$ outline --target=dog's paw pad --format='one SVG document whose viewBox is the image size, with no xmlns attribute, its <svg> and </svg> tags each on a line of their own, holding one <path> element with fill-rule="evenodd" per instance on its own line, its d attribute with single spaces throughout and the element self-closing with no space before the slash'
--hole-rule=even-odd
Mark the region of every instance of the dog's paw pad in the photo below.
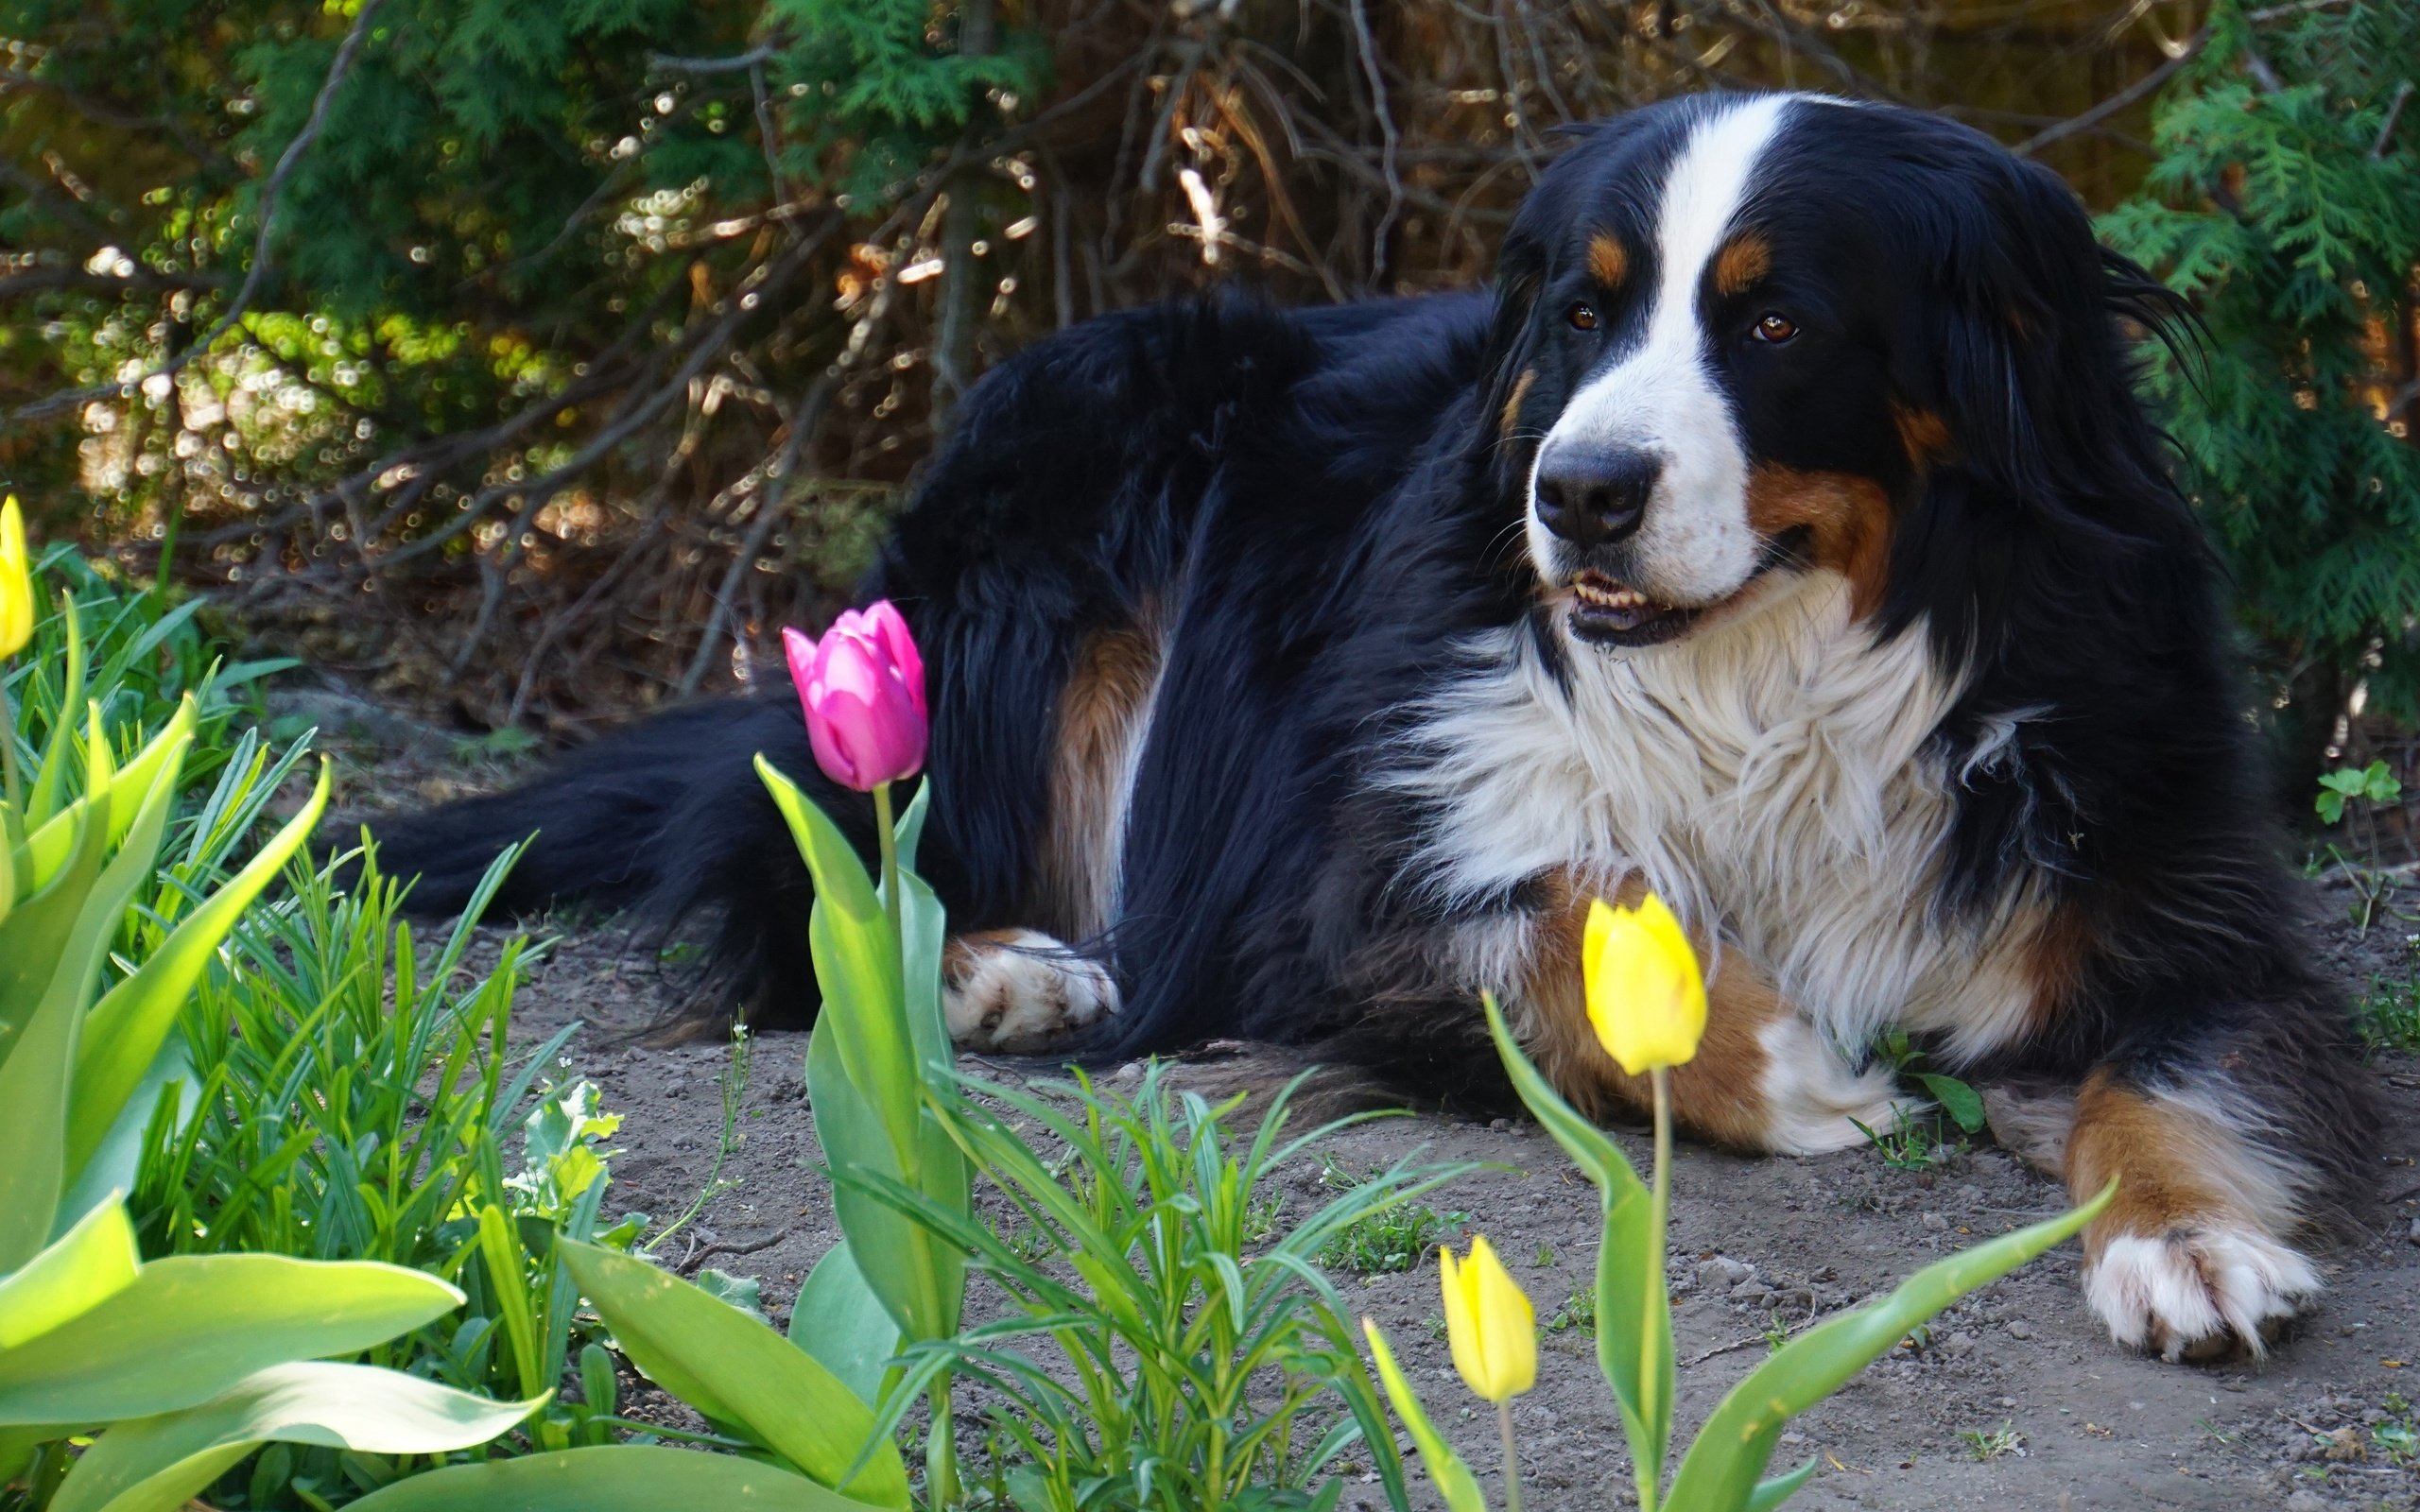
<svg viewBox="0 0 2420 1512">
<path fill-rule="evenodd" d="M 2121 1234 L 2107 1240 L 2085 1275 L 2085 1297 L 2119 1344 L 2152 1350 L 2169 1360 L 2212 1358 L 2240 1348 L 2260 1355 L 2277 1325 L 2295 1314 L 2323 1286 L 2308 1260 L 2297 1251 L 2251 1228 L 2201 1226 L 2172 1229 L 2161 1235 Z"/>
<path fill-rule="evenodd" d="M 953 939 L 944 964 L 943 1012 L 953 1041 L 962 1049 L 1015 1054 L 1042 1052 L 1119 1008 L 1116 985 L 1104 965 L 1077 954 L 1050 936 L 1026 929 Z"/>
</svg>

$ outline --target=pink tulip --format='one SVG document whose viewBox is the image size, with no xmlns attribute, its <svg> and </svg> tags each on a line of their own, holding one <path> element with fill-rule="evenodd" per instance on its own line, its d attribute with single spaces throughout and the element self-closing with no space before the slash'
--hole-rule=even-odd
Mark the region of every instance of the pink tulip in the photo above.
<svg viewBox="0 0 2420 1512">
<path fill-rule="evenodd" d="M 820 641 L 791 627 L 783 631 L 788 664 L 804 708 L 813 751 L 821 769 L 836 782 L 862 793 L 916 773 L 924 764 L 928 730 L 923 663 L 907 623 L 887 599 L 859 611 L 843 611 Z"/>
</svg>

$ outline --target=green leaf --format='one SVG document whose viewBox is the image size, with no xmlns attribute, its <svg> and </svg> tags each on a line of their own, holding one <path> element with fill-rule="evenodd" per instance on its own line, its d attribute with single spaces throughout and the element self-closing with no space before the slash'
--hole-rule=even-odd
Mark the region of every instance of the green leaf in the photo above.
<svg viewBox="0 0 2420 1512">
<path fill-rule="evenodd" d="M 1452 1512 L 1486 1512 L 1486 1500 L 1469 1469 L 1434 1427 L 1413 1388 L 1399 1368 L 1383 1335 L 1374 1323 L 1365 1318 L 1362 1326 L 1381 1385 L 1420 1452 L 1425 1469 Z"/>
<path fill-rule="evenodd" d="M 939 1244 L 932 1233 L 850 1180 L 838 1179 L 833 1190 L 834 1209 L 865 1279 L 905 1338 L 946 1338 L 956 1333 L 963 1293 L 964 1254 Z M 938 1175 L 957 1174 L 954 1185 L 933 1194 L 905 1176 L 879 1115 L 848 1079 L 839 1050 L 840 1033 L 826 1014 L 816 1025 L 808 1045 L 807 1076 L 817 1135 L 830 1166 L 838 1177 L 887 1177 L 947 1204 L 953 1211 L 965 1211 L 967 1184 L 965 1160 L 936 1124 L 927 1135 L 926 1165 Z"/>
<path fill-rule="evenodd" d="M 1655 1242 L 1651 1194 L 1616 1145 L 1557 1093 L 1518 1047 L 1493 995 L 1482 1000 L 1498 1054 L 1525 1105 L 1600 1191 L 1603 1222 L 1597 1271 L 1597 1350 L 1599 1366 L 1613 1390 L 1642 1485 L 1659 1484 L 1669 1440 L 1675 1379 L 1664 1257 Z"/>
<path fill-rule="evenodd" d="M 789 1340 L 819 1361 L 870 1406 L 877 1404 L 881 1383 L 901 1345 L 901 1332 L 857 1267 L 849 1239 L 844 1238 L 819 1261 L 795 1300 L 788 1329 Z"/>
<path fill-rule="evenodd" d="M 182 1411 L 123 1422 L 97 1436 L 60 1486 L 50 1512 L 174 1512 L 262 1443 L 273 1440 L 386 1454 L 428 1454 L 474 1447 L 499 1436 L 542 1405 L 544 1399 L 517 1402 L 496 1402 L 394 1371 L 349 1364 L 295 1363 L 263 1368 L 205 1403 Z"/>
<path fill-rule="evenodd" d="M 135 1282 L 140 1263 L 132 1228 L 121 1205 L 112 1201 L 89 1212 L 83 1220 L 16 1272 L 0 1277 L 0 1352 L 14 1349 L 86 1313 Z"/>
<path fill-rule="evenodd" d="M 402 1267 L 364 1262 L 322 1263 L 262 1254 L 173 1257 L 144 1264 L 134 1282 L 69 1322 L 0 1355 L 0 1426 L 68 1421 L 101 1422 L 179 1410 L 207 1400 L 256 1370 L 290 1361 L 357 1353 L 448 1313 L 462 1304 L 462 1294 L 436 1278 Z"/>
<path fill-rule="evenodd" d="M 1818 1467 L 1819 1461 L 1811 1459 L 1797 1469 L 1761 1482 L 1752 1491 L 1745 1504 L 1746 1512 L 1772 1512 L 1798 1491 L 1812 1477 Z"/>
<path fill-rule="evenodd" d="M 78 1172 L 99 1147 L 126 1101 L 137 1089 L 173 1026 L 179 1010 L 238 918 L 307 839 L 324 810 L 330 794 L 331 768 L 324 760 L 311 799 L 239 873 L 187 917 L 140 969 L 110 989 L 91 1010 L 78 1052 L 67 1143 L 67 1171 Z"/>
<path fill-rule="evenodd" d="M 1730 1512 L 1747 1506 L 1787 1420 L 1824 1400 L 1925 1320 L 1968 1293 L 2024 1263 L 2079 1230 L 2107 1205 L 2117 1190 L 2114 1179 L 2090 1204 L 1945 1258 L 1912 1275 L 1887 1297 L 1818 1326 L 1778 1350 L 1723 1398 L 1692 1444 L 1671 1486 L 1668 1504 L 1697 1512 Z"/>
<path fill-rule="evenodd" d="M 1956 1077 L 1937 1073 L 1914 1072 L 1912 1075 L 1951 1117 L 1962 1131 L 1973 1135 L 1985 1127 L 1986 1120 L 1983 1105 L 1979 1093 L 1968 1084 Z"/>
<path fill-rule="evenodd" d="M 838 1378 L 773 1330 L 648 1263 L 596 1246 L 563 1239 L 558 1252 L 612 1330 L 622 1351 L 655 1383 L 710 1418 L 735 1426 L 820 1483 L 881 1506 L 907 1504 L 907 1474 L 895 1445 L 882 1440 L 857 1476 L 842 1486 L 840 1480 L 874 1434 L 873 1413 Z"/>
<path fill-rule="evenodd" d="M 860 860 L 830 818 L 788 779 L 760 755 L 755 767 L 783 816 L 813 879 L 816 897 L 809 922 L 809 943 L 822 1002 L 817 1032 L 830 1024 L 849 1079 L 878 1116 L 902 1171 L 912 1175 L 918 1159 L 916 1125 L 920 1106 L 916 1060 L 900 1005 L 903 1000 L 899 949 L 878 895 Z"/>
<path fill-rule="evenodd" d="M 739 1512 L 862 1512 L 866 1505 L 770 1465 L 727 1455 L 656 1447 L 621 1445 L 586 1448 L 443 1469 L 401 1480 L 351 1504 L 350 1512 L 664 1512 L 667 1508 L 730 1508 Z M 905 1508 L 905 1500 L 886 1505 Z"/>
</svg>

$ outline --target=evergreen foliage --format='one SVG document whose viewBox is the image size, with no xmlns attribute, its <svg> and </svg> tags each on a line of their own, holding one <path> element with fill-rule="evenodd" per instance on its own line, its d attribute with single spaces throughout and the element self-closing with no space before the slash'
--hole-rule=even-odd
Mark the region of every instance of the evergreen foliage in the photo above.
<svg viewBox="0 0 2420 1512">
<path fill-rule="evenodd" d="M 2293 791 L 2303 794 L 2350 690 L 2366 681 L 2369 707 L 2408 722 L 2420 713 L 2420 497 L 2414 284 L 2420 255 L 2420 9 L 2404 0 L 2362 0 L 2251 14 L 2236 0 L 2219 0 L 2201 50 L 2155 113 L 2153 143 L 2161 156 L 2139 197 L 2102 218 L 2102 234 L 2194 301 L 2209 336 L 2199 352 L 2150 351 L 2150 381 L 2179 449 L 2181 474 L 2232 570 L 2243 617 L 2275 696 L 2289 701 Z"/>
</svg>

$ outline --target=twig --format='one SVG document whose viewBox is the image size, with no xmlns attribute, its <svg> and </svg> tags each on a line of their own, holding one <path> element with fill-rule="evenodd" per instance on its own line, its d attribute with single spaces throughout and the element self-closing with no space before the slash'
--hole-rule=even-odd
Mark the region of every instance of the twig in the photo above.
<svg viewBox="0 0 2420 1512">
<path fill-rule="evenodd" d="M 684 1257 L 679 1269 L 685 1274 L 693 1274 L 707 1259 L 721 1256 L 735 1257 L 757 1253 L 776 1246 L 788 1238 L 792 1230 L 785 1228 L 769 1236 L 744 1244 L 731 1244 L 718 1241 L 702 1246 Z"/>
<path fill-rule="evenodd" d="M 324 78 L 302 129 L 290 140 L 263 187 L 257 209 L 259 223 L 250 269 L 226 311 L 210 330 L 166 363 L 133 381 L 109 384 L 51 396 L 20 408 L 9 419 L 17 422 L 46 418 L 94 400 L 137 389 L 159 377 L 172 377 L 196 356 L 208 350 L 242 318 L 271 267 L 270 242 L 275 230 L 277 207 L 285 183 L 324 126 L 332 100 L 356 60 L 384 0 L 364 0 Z"/>
<path fill-rule="evenodd" d="M 1350 11 L 1362 68 L 1372 92 L 1373 107 L 1382 133 L 1382 170 L 1388 192 L 1386 208 L 1373 235 L 1372 259 L 1368 284 L 1373 289 L 1382 287 L 1387 263 L 1387 245 L 1403 204 L 1403 187 L 1397 159 L 1400 145 L 1364 1 L 1350 0 Z"/>
<path fill-rule="evenodd" d="M 661 71 L 703 75 L 750 71 L 780 56 L 780 47 L 769 42 L 741 54 L 723 58 L 683 58 L 651 53 L 647 60 L 649 68 Z"/>
<path fill-rule="evenodd" d="M 2141 78 L 2078 115 L 2048 128 L 2013 148 L 2017 156 L 2030 156 L 2047 146 L 2095 127 L 2156 90 L 2205 50 L 2215 36 L 2211 28 L 2205 26 L 2194 33 L 2172 56 Z M 2348 3 L 2348 0 L 2300 0 L 2296 2 L 2246 12 L 2246 20 L 2256 25 Z M 2273 71 L 2263 82 L 2273 93 L 2277 86 Z M 2268 67 L 2256 57 L 2254 60 L 2262 71 Z"/>
<path fill-rule="evenodd" d="M 2390 104 L 2387 113 L 2368 156 L 2373 161 L 2382 161 L 2398 126 L 2403 110 L 2414 93 L 2415 85 L 2408 79 L 2400 83 Z"/>
</svg>

